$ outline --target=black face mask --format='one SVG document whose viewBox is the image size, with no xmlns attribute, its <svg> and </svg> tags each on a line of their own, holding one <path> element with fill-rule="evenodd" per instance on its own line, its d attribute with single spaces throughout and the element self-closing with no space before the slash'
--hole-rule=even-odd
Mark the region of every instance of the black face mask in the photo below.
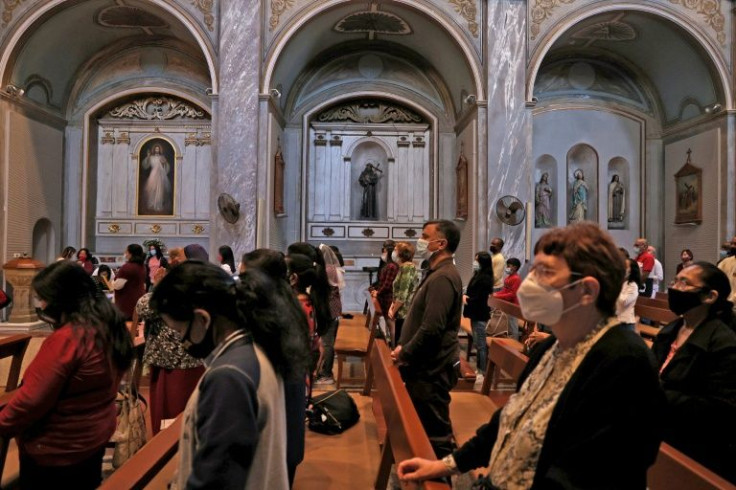
<svg viewBox="0 0 736 490">
<path fill-rule="evenodd" d="M 57 308 L 47 305 L 45 309 L 38 307 L 35 308 L 35 312 L 39 319 L 44 322 L 48 323 L 55 329 L 61 327 L 61 312 L 57 311 Z"/>
<path fill-rule="evenodd" d="M 209 356 L 214 349 L 215 345 L 212 331 L 213 331 L 212 325 L 209 326 L 201 342 L 195 343 L 191 340 L 190 336 L 192 328 L 192 324 L 194 320 L 191 320 L 182 341 L 183 346 L 187 353 L 193 357 L 199 359 L 204 359 Z"/>
<path fill-rule="evenodd" d="M 736 256 L 736 247 L 731 247 L 729 250 L 729 255 L 732 256 Z"/>
<path fill-rule="evenodd" d="M 670 310 L 676 314 L 681 315 L 702 304 L 701 296 L 703 288 L 694 289 L 696 290 L 685 291 L 668 288 L 668 302 Z"/>
<path fill-rule="evenodd" d="M 496 247 L 491 246 L 490 249 L 491 254 L 495 254 L 494 255 L 498 253 L 498 248 Z"/>
</svg>

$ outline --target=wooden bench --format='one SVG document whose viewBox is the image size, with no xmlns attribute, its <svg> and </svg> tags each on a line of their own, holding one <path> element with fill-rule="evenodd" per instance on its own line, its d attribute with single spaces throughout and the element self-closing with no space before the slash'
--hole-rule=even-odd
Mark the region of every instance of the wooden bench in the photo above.
<svg viewBox="0 0 736 490">
<path fill-rule="evenodd" d="M 638 297 L 635 306 L 635 314 L 641 318 L 646 318 L 656 323 L 656 325 L 647 325 L 639 322 L 634 326 L 637 332 L 646 339 L 654 339 L 659 333 L 661 326 L 676 320 L 679 317 L 669 309 L 668 305 L 663 307 L 663 301 L 650 298 Z"/>
<path fill-rule="evenodd" d="M 183 415 L 181 413 L 169 427 L 161 431 L 148 442 L 135 454 L 102 483 L 100 489 L 114 490 L 125 489 L 135 490 L 144 488 L 168 465 L 170 461 L 177 453 Z"/>
<path fill-rule="evenodd" d="M 368 360 L 377 330 L 383 317 L 379 302 L 366 291 L 367 300 L 369 307 L 366 324 L 367 328 L 351 327 L 338 329 L 334 347 L 338 370 L 335 388 L 340 389 L 343 381 L 358 381 L 354 379 L 347 379 L 343 377 L 344 367 L 348 356 L 360 358 L 363 362 L 365 375 L 363 393 L 367 397 L 370 393 L 370 385 L 371 379 L 370 364 Z"/>
<path fill-rule="evenodd" d="M 434 460 L 436 457 L 397 368 L 390 356 L 390 349 L 383 340 L 376 340 L 370 355 L 377 395 L 374 399 L 374 403 L 380 403 L 383 416 L 387 429 L 386 437 L 383 445 L 380 465 L 374 488 L 383 490 L 387 487 L 392 464 L 414 457 L 418 457 Z M 432 490 L 442 490 L 449 489 L 449 485 L 433 482 L 404 484 L 401 488 L 408 488 Z"/>
<path fill-rule="evenodd" d="M 31 340 L 32 336 L 27 334 L 19 334 L 0 339 L 0 359 L 11 357 L 11 365 L 5 385 L 5 393 L 0 398 L 0 410 L 7 405 L 14 395 L 13 391 L 17 388 L 20 375 L 21 367 L 25 353 Z M 0 438 L 0 479 L 1 481 L 11 440 L 4 438 Z"/>
<path fill-rule="evenodd" d="M 649 469 L 647 473 L 647 486 L 649 490 L 736 490 L 736 486 L 716 474 L 691 458 L 669 445 L 663 442 L 660 446 L 656 461 Z"/>
</svg>

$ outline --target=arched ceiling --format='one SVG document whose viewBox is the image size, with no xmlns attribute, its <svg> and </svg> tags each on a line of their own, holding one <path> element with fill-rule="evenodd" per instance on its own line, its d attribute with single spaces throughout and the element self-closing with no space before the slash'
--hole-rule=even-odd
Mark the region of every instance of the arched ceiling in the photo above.
<svg viewBox="0 0 736 490">
<path fill-rule="evenodd" d="M 593 16 L 575 25 L 559 37 L 546 56 L 540 72 L 550 63 L 559 63 L 561 59 L 570 58 L 610 61 L 620 58 L 623 71 L 630 73 L 632 68 L 639 84 L 651 90 L 655 99 L 651 102 L 659 108 L 664 126 L 698 115 L 687 109 L 697 105 L 701 111 L 716 104 L 725 102 L 720 81 L 705 50 L 697 45 L 690 35 L 668 20 L 644 12 L 618 11 Z"/>
<path fill-rule="evenodd" d="M 373 11 L 368 11 L 365 2 L 350 2 L 319 14 L 303 25 L 292 37 L 276 62 L 269 88 L 279 87 L 282 94 L 293 99 L 295 94 L 289 94 L 306 70 L 314 69 L 314 60 L 328 61 L 344 55 L 343 47 L 349 46 L 351 41 L 367 50 L 371 50 L 371 43 L 375 42 L 386 53 L 386 46 L 397 46 L 393 54 L 407 58 L 406 53 L 416 53 L 415 59 L 406 59 L 411 63 L 416 63 L 420 66 L 428 64 L 440 77 L 454 106 L 445 108 L 449 112 L 460 111 L 462 94 L 476 93 L 475 80 L 467 58 L 455 39 L 438 23 L 420 12 L 405 5 L 391 2 L 382 2 L 379 7 L 373 4 Z M 366 90 L 371 85 L 366 81 Z"/>
<path fill-rule="evenodd" d="M 34 24 L 23 37 L 11 60 L 10 73 L 4 73 L 4 83 L 11 83 L 23 88 L 28 82 L 41 80 L 50 90 L 49 104 L 63 111 L 70 92 L 78 77 L 85 75 L 79 72 L 83 68 L 94 70 L 94 66 L 87 66 L 89 61 L 102 53 L 107 59 L 99 60 L 102 64 L 109 63 L 116 53 L 110 53 L 109 46 L 145 47 L 149 48 L 157 43 L 168 44 L 174 41 L 186 51 L 189 57 L 204 61 L 203 55 L 194 38 L 184 25 L 169 13 L 149 2 L 133 0 L 87 0 L 64 4 Z"/>
</svg>

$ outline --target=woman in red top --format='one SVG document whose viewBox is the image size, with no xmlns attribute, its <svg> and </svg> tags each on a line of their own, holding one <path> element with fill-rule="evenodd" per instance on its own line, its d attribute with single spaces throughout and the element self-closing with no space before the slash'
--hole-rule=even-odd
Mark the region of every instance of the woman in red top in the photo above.
<svg viewBox="0 0 736 490">
<path fill-rule="evenodd" d="M 113 285 L 114 289 L 114 300 L 117 307 L 123 314 L 125 320 L 131 320 L 137 302 L 145 293 L 145 281 L 146 271 L 144 265 L 145 256 L 142 247 L 137 244 L 129 244 L 124 254 L 126 262 L 119 270 Z"/>
<path fill-rule="evenodd" d="M 77 258 L 78 264 L 82 266 L 85 271 L 88 275 L 92 275 L 95 267 L 92 261 L 92 256 L 87 248 L 81 248 L 77 253 Z"/>
<path fill-rule="evenodd" d="M 6 407 L 0 411 L 0 437 L 17 437 L 20 456 L 20 486 L 25 489 L 58 488 L 92 489 L 101 483 L 101 465 L 104 448 L 117 426 L 115 400 L 121 375 L 129 366 L 132 356 L 132 344 L 121 315 L 104 296 L 98 294 L 94 281 L 76 264 L 63 260 L 49 266 L 33 278 L 32 287 L 37 301 L 39 318 L 53 325 L 54 331 L 43 343 L 38 353 L 25 371 L 22 384 Z"/>
</svg>

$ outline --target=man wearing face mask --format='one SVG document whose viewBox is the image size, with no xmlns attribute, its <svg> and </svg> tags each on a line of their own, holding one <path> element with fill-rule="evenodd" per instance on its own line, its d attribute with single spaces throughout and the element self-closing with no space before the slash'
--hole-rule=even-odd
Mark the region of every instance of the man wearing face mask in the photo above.
<svg viewBox="0 0 736 490">
<path fill-rule="evenodd" d="M 729 280 L 731 288 L 731 293 L 728 299 L 732 302 L 736 301 L 736 235 L 731 239 L 729 255 L 718 263 L 718 268 L 725 273 Z"/>
<path fill-rule="evenodd" d="M 460 231 L 453 222 L 446 220 L 428 221 L 423 227 L 422 236 L 417 242 L 416 254 L 429 262 L 429 270 L 416 292 L 403 326 L 398 346 L 392 353 L 393 360 L 401 365 L 402 378 L 424 428 L 437 455 L 442 456 L 450 453 L 454 446 L 452 430 L 449 415 L 450 391 L 458 381 L 454 365 L 459 358 L 458 332 L 462 307 L 462 281 L 453 261 L 453 255 L 460 241 Z"/>
<path fill-rule="evenodd" d="M 491 488 L 592 488 L 645 489 L 647 469 L 657 457 L 662 420 L 658 417 L 643 419 L 642 413 L 663 413 L 665 402 L 651 353 L 638 334 L 619 327 L 615 314 L 615 304 L 624 279 L 625 262 L 610 236 L 591 223 L 580 223 L 546 233 L 535 246 L 534 264 L 517 292 L 523 318 L 548 325 L 554 334 L 532 350 L 527 367 L 520 377 L 516 394 L 462 447 L 439 462 L 416 458 L 399 463 L 397 473 L 402 480 L 426 480 L 487 466 Z"/>
</svg>

